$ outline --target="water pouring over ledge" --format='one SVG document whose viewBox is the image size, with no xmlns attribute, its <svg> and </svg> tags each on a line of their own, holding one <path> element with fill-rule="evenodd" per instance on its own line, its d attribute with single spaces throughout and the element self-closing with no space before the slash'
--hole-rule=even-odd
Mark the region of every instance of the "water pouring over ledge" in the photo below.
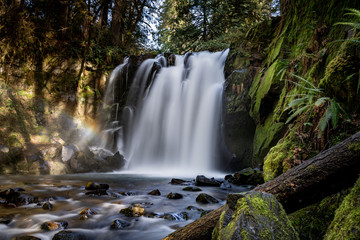
<svg viewBox="0 0 360 240">
<path fill-rule="evenodd" d="M 223 87 L 225 80 L 223 71 L 226 58 L 229 50 L 213 53 L 204 52 L 189 54 L 182 56 L 176 56 L 175 66 L 166 67 L 166 61 L 164 57 L 145 60 L 138 69 L 129 91 L 126 105 L 123 110 L 120 122 L 118 115 L 118 108 L 119 104 L 114 96 L 114 89 L 116 85 L 113 74 L 120 73 L 126 65 L 126 61 L 114 70 L 107 88 L 105 97 L 107 105 L 112 107 L 114 112 L 107 121 L 103 132 L 106 136 L 101 145 L 96 147 L 109 152 L 119 151 L 127 161 L 126 168 L 138 172 L 149 172 L 154 171 L 161 172 L 173 170 L 177 172 L 194 172 L 202 173 L 207 171 L 216 170 L 218 160 L 220 155 L 222 102 Z M 113 94 L 109 98 L 108 94 Z"/>
</svg>

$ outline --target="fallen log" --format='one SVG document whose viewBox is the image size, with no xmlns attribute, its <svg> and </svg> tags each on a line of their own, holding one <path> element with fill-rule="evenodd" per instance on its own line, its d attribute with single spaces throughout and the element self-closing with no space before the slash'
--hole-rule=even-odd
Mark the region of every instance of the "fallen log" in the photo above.
<svg viewBox="0 0 360 240">
<path fill-rule="evenodd" d="M 353 185 L 357 178 L 360 172 L 360 131 L 349 138 L 338 144 L 320 153 L 314 157 L 298 166 L 293 168 L 279 176 L 273 180 L 256 187 L 253 191 L 265 192 L 273 194 L 282 205 L 287 213 L 293 212 L 306 206 L 317 202 L 327 196 L 349 187 Z M 224 207 L 220 207 L 201 218 L 177 230 L 162 240 L 204 240 L 211 239 L 212 232 L 219 218 Z"/>
<path fill-rule="evenodd" d="M 270 193 L 276 196 L 277 200 L 282 204 L 287 213 L 290 213 L 309 205 L 319 201 L 325 197 L 338 192 L 344 189 L 352 186 L 357 179 L 360 172 L 360 131 L 349 138 L 338 144 L 324 151 L 307 161 L 289 170 L 271 181 L 265 183 L 256 187 L 253 191 L 257 191 Z"/>
</svg>

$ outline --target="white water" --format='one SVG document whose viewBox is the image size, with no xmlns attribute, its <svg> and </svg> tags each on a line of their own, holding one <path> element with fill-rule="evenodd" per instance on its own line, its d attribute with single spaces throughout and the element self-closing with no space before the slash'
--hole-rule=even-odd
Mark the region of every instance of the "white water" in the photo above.
<svg viewBox="0 0 360 240">
<path fill-rule="evenodd" d="M 221 122 L 223 85 L 225 80 L 223 70 L 228 51 L 214 53 L 204 52 L 191 55 L 184 64 L 185 57 L 177 55 L 175 67 L 162 67 L 154 79 L 155 74 L 152 70 L 155 62 L 163 62 L 163 58 L 147 60 L 141 65 L 137 73 L 129 94 L 128 103 L 124 113 L 124 120 L 126 128 L 126 138 L 118 142 L 125 142 L 119 149 L 128 161 L 128 167 L 133 170 L 160 171 L 169 170 L 199 172 L 214 170 L 219 151 L 219 135 Z"/>
</svg>

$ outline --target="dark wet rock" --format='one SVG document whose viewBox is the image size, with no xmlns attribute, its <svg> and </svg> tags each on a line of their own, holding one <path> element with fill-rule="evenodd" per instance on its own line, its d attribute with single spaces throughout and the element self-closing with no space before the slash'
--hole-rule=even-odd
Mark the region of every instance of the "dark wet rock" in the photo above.
<svg viewBox="0 0 360 240">
<path fill-rule="evenodd" d="M 229 174 L 225 176 L 224 179 L 227 180 L 228 180 L 233 177 L 231 174 Z"/>
<path fill-rule="evenodd" d="M 195 185 L 198 186 L 212 186 L 219 187 L 221 184 L 221 182 L 216 180 L 213 178 L 208 178 L 203 175 L 198 175 L 196 178 Z"/>
<path fill-rule="evenodd" d="M 10 223 L 14 217 L 13 215 L 2 215 L 4 216 L 0 216 L 0 224 L 4 224 L 6 225 Z"/>
<path fill-rule="evenodd" d="M 67 230 L 63 230 L 65 231 L 60 231 L 59 233 L 55 234 L 52 240 L 85 240 L 87 239 L 84 233 Z"/>
<path fill-rule="evenodd" d="M 157 189 L 154 190 L 148 193 L 149 195 L 160 196 L 161 194 L 159 190 Z"/>
<path fill-rule="evenodd" d="M 8 209 L 14 208 L 18 207 L 13 203 L 7 203 L 9 204 L 4 204 L 4 207 Z"/>
<path fill-rule="evenodd" d="M 178 193 L 174 193 L 170 192 L 167 196 L 168 199 L 180 199 L 184 197 L 182 195 Z"/>
<path fill-rule="evenodd" d="M 172 178 L 170 183 L 176 185 L 188 184 L 192 182 L 190 181 L 184 180 L 182 179 Z"/>
<path fill-rule="evenodd" d="M 120 212 L 121 213 L 128 217 L 139 217 L 145 215 L 145 209 L 139 204 L 134 204 L 134 205 L 124 209 L 121 209 Z"/>
<path fill-rule="evenodd" d="M 98 214 L 95 211 L 89 208 L 85 208 L 83 209 L 79 212 L 80 218 L 79 216 L 79 220 L 85 220 L 89 218 L 90 216 Z"/>
<path fill-rule="evenodd" d="M 158 213 L 152 212 L 146 215 L 148 216 L 146 217 L 151 218 L 160 218 L 162 215 Z"/>
<path fill-rule="evenodd" d="M 13 240 L 42 240 L 40 238 L 32 236 L 19 236 L 12 239 Z"/>
<path fill-rule="evenodd" d="M 126 162 L 126 161 L 123 155 L 122 155 L 118 152 L 116 152 L 113 156 L 109 156 L 105 157 L 105 161 L 106 161 L 108 165 L 113 167 L 113 169 L 119 169 L 125 166 Z"/>
<path fill-rule="evenodd" d="M 228 183 L 226 182 L 223 182 L 220 186 L 221 189 L 229 189 L 233 187 Z"/>
<path fill-rule="evenodd" d="M 0 198 L 4 199 L 5 200 L 5 204 L 9 205 L 13 205 L 17 206 L 30 204 L 33 203 L 37 203 L 39 202 L 38 197 L 36 197 L 28 195 L 21 193 L 22 192 L 20 189 L 20 192 L 15 190 L 16 189 L 8 189 L 1 192 L 0 193 Z"/>
<path fill-rule="evenodd" d="M 101 184 L 94 182 L 88 182 L 86 186 L 85 187 L 86 190 L 97 190 L 101 189 L 102 190 L 107 190 L 109 189 L 109 185 L 107 184 Z"/>
<path fill-rule="evenodd" d="M 25 192 L 26 190 L 22 188 L 14 188 L 14 191 L 17 192 Z"/>
<path fill-rule="evenodd" d="M 54 221 L 48 221 L 50 222 L 46 222 L 42 224 L 41 224 L 40 228 L 43 230 L 48 231 L 54 231 L 59 230 L 66 229 L 68 225 L 68 222 L 64 221 L 58 221 L 60 222 Z"/>
<path fill-rule="evenodd" d="M 203 190 L 197 187 L 193 187 L 189 186 L 184 188 L 181 190 L 186 191 L 190 191 L 194 192 L 198 191 L 202 191 Z"/>
<path fill-rule="evenodd" d="M 179 213 L 166 214 L 164 215 L 164 219 L 172 221 L 184 221 L 188 220 L 189 217 L 188 216 L 187 212 L 177 212 Z"/>
<path fill-rule="evenodd" d="M 185 209 L 192 211 L 197 211 L 201 212 L 205 210 L 204 209 L 193 206 L 189 206 Z"/>
<path fill-rule="evenodd" d="M 97 189 L 93 191 L 86 192 L 85 195 L 95 196 L 99 196 L 108 195 L 107 191 L 104 189 Z"/>
<path fill-rule="evenodd" d="M 228 181 L 234 184 L 239 185 L 252 185 L 256 186 L 256 185 L 264 183 L 264 181 L 263 172 L 258 169 L 247 168 L 235 173 L 234 174 L 231 178 L 228 178 Z"/>
<path fill-rule="evenodd" d="M 211 196 L 207 194 L 203 193 L 202 193 L 198 195 L 196 199 L 196 202 L 207 204 L 210 203 L 218 203 L 218 200 Z"/>
<path fill-rule="evenodd" d="M 118 192 L 118 194 L 125 196 L 132 196 L 137 195 L 133 192 Z"/>
<path fill-rule="evenodd" d="M 117 219 L 113 221 L 110 227 L 111 230 L 117 230 L 125 228 L 131 225 L 130 224 L 130 223 L 126 221 L 119 219 Z"/>
<path fill-rule="evenodd" d="M 52 210 L 53 206 L 50 202 L 47 202 L 43 204 L 42 207 L 44 210 Z"/>
</svg>

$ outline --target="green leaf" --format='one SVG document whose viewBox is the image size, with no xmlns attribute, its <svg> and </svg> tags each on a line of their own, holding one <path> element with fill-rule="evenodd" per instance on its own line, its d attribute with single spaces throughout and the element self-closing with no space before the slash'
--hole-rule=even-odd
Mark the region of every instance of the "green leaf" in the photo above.
<svg viewBox="0 0 360 240">
<path fill-rule="evenodd" d="M 331 100 L 330 99 L 329 97 L 322 97 L 316 100 L 318 101 L 315 102 L 315 106 L 319 106 L 326 102 L 327 101 Z"/>
<path fill-rule="evenodd" d="M 336 102 L 332 100 L 330 106 L 332 114 L 332 125 L 334 129 L 337 125 L 339 120 L 339 104 Z"/>
<path fill-rule="evenodd" d="M 289 117 L 286 122 L 287 125 L 290 122 L 296 117 L 301 114 L 305 112 L 309 109 L 310 109 L 311 105 L 307 105 L 303 106 L 304 107 L 298 109 L 290 116 Z"/>
<path fill-rule="evenodd" d="M 331 119 L 332 115 L 331 107 L 328 107 L 320 120 L 318 126 L 319 129 L 318 138 L 321 138 L 322 135 L 327 126 L 330 119 Z"/>
<path fill-rule="evenodd" d="M 306 100 L 308 100 L 308 96 L 301 98 L 299 98 L 295 99 L 288 104 L 288 108 L 291 108 L 295 106 L 301 105 L 306 103 Z"/>
</svg>

